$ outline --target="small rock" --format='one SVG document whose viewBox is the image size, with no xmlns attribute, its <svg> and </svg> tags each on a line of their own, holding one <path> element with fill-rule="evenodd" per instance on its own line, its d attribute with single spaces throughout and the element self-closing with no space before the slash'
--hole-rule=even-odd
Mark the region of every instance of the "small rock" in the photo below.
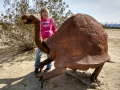
<svg viewBox="0 0 120 90">
<path fill-rule="evenodd" d="M 96 90 L 103 90 L 99 87 L 96 87 Z"/>
<path fill-rule="evenodd" d="M 0 65 L 0 68 L 4 67 L 2 66 L 4 65 Z"/>
<path fill-rule="evenodd" d="M 98 87 L 98 84 L 94 83 L 90 85 L 90 87 L 96 89 L 94 88 Z"/>
</svg>

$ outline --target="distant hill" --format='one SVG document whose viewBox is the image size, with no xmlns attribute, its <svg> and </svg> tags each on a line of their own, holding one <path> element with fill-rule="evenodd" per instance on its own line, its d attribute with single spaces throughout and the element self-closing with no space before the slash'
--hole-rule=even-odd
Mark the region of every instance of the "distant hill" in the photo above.
<svg viewBox="0 0 120 90">
<path fill-rule="evenodd" d="M 115 24 L 112 23 L 110 24 L 105 24 L 106 27 L 110 27 L 114 28 L 112 27 L 116 28 L 120 28 L 120 24 L 117 24 L 113 23 Z"/>
</svg>

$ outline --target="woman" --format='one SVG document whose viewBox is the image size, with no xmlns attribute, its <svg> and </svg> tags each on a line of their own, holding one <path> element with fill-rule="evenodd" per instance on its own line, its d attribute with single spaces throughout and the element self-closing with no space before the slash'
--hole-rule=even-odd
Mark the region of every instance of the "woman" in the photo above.
<svg viewBox="0 0 120 90">
<path fill-rule="evenodd" d="M 49 12 L 47 8 L 43 8 L 43 10 L 42 8 L 40 12 L 41 18 L 41 32 L 42 38 L 43 40 L 52 36 L 52 34 L 53 36 L 56 31 L 56 28 L 54 20 L 50 17 L 49 16 Z M 41 60 L 42 51 L 38 48 L 37 52 L 36 53 L 36 57 L 35 64 L 34 65 L 35 69 L 34 73 L 37 74 L 38 72 L 38 67 L 35 65 L 38 64 Z M 46 72 L 50 70 L 51 68 L 51 63 L 49 63 L 44 71 Z M 49 55 L 48 53 L 47 58 Z"/>
</svg>

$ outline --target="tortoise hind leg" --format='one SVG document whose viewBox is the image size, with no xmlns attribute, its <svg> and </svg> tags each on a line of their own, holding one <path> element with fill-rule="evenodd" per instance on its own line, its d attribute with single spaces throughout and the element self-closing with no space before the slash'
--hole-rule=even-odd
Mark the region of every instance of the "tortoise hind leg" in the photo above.
<svg viewBox="0 0 120 90">
<path fill-rule="evenodd" d="M 93 82 L 97 82 L 99 80 L 97 78 L 103 67 L 104 63 L 103 64 L 97 67 L 92 74 L 91 77 L 90 77 Z"/>
</svg>

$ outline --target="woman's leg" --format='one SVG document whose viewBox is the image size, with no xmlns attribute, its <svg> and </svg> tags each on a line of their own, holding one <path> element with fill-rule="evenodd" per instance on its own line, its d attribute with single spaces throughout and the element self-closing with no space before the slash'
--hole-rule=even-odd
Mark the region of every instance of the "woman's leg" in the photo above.
<svg viewBox="0 0 120 90">
<path fill-rule="evenodd" d="M 48 63 L 50 64 L 47 64 L 46 69 L 50 69 L 52 65 L 52 63 Z M 47 54 L 47 58 L 49 58 L 49 56 L 51 55 Z"/>
<path fill-rule="evenodd" d="M 37 68 L 39 68 L 35 65 L 38 64 L 41 60 L 42 51 L 38 48 L 37 52 L 36 53 L 36 57 L 34 67 Z"/>
</svg>

